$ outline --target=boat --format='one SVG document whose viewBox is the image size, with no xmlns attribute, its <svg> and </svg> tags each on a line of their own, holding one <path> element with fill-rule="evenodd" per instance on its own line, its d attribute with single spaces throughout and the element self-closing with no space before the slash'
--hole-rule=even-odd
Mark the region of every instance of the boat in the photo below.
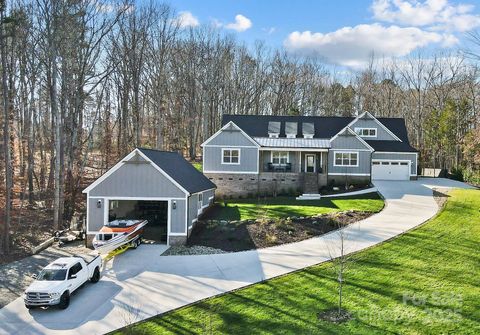
<svg viewBox="0 0 480 335">
<path fill-rule="evenodd" d="M 101 254 L 107 254 L 119 248 L 128 244 L 135 246 L 139 244 L 141 235 L 143 232 L 144 228 L 148 222 L 147 220 L 114 220 L 105 224 L 95 236 L 93 243 L 94 248 Z"/>
</svg>

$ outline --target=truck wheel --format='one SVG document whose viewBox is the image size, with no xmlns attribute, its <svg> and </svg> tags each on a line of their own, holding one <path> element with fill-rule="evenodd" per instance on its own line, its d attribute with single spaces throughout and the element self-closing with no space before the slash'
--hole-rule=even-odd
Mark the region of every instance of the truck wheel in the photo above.
<svg viewBox="0 0 480 335">
<path fill-rule="evenodd" d="M 68 291 L 65 291 L 60 298 L 60 304 L 59 302 L 58 306 L 60 309 L 64 309 L 68 308 L 70 301 L 70 295 Z"/>
<path fill-rule="evenodd" d="M 32 305 L 25 304 L 25 307 L 28 309 L 33 309 L 36 307 Z"/>
<path fill-rule="evenodd" d="M 92 283 L 97 283 L 100 279 L 100 272 L 98 267 L 97 266 L 94 270 L 92 277 L 91 276 L 90 280 Z"/>
</svg>

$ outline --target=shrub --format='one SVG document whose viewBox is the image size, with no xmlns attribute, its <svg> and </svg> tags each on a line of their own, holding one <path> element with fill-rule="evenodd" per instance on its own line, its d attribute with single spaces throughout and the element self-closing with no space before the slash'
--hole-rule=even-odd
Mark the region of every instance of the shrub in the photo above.
<svg viewBox="0 0 480 335">
<path fill-rule="evenodd" d="M 267 233 L 265 239 L 267 243 L 272 244 L 276 244 L 277 242 L 277 237 L 273 234 L 271 233 Z"/>
</svg>

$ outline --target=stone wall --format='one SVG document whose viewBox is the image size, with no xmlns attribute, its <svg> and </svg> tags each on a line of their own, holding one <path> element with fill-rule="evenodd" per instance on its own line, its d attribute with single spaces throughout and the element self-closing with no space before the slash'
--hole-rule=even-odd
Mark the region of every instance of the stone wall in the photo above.
<svg viewBox="0 0 480 335">
<path fill-rule="evenodd" d="M 187 241 L 187 236 L 169 236 L 169 245 L 172 246 L 181 245 L 185 245 Z"/>
<path fill-rule="evenodd" d="M 294 193 L 299 194 L 303 193 L 304 183 L 304 173 L 299 173 L 263 172 L 259 174 L 222 174 L 204 173 L 212 182 L 216 184 L 217 188 L 215 193 L 217 198 L 231 197 L 235 198 L 240 197 L 254 196 L 258 194 L 263 195 L 272 195 L 289 194 Z M 327 176 L 319 174 L 318 177 L 318 186 L 320 187 L 327 184 Z"/>
</svg>

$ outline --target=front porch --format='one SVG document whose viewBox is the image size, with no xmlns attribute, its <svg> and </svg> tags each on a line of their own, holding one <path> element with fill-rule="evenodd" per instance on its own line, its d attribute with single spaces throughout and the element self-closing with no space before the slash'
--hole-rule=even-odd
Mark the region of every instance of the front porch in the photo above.
<svg viewBox="0 0 480 335">
<path fill-rule="evenodd" d="M 261 150 L 259 154 L 259 181 L 274 181 L 280 184 L 290 184 L 295 181 L 299 187 L 296 189 L 304 193 L 318 193 L 320 187 L 327 185 L 328 150 L 298 150 L 294 151 L 290 150 Z"/>
</svg>

